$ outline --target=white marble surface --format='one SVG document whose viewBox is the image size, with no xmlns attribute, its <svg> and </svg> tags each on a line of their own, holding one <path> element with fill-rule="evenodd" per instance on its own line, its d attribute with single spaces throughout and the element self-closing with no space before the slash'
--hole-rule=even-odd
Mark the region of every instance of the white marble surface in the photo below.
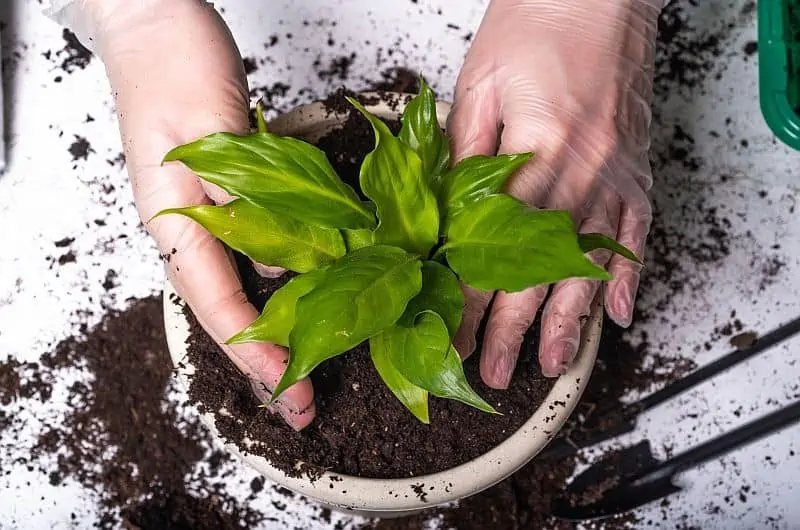
<svg viewBox="0 0 800 530">
<path fill-rule="evenodd" d="M 8 167 L 0 179 L 0 267 L 0 356 L 32 361 L 52 343 L 73 333 L 76 310 L 93 309 L 92 323 L 100 317 L 100 304 L 123 305 L 126 297 L 147 295 L 159 290 L 163 275 L 155 248 L 138 225 L 124 170 L 107 162 L 121 151 L 111 101 L 101 63 L 94 59 L 87 68 L 66 75 L 41 53 L 62 48 L 61 29 L 43 17 L 36 2 L 2 0 L 0 10 L 14 13 L 4 34 L 3 53 L 8 56 L 6 90 Z M 733 309 L 747 329 L 763 333 L 800 313 L 799 260 L 800 224 L 792 209 L 800 192 L 800 156 L 777 143 L 762 120 L 757 102 L 757 58 L 744 59 L 740 49 L 756 36 L 755 16 L 739 16 L 744 0 L 706 0 L 692 11 L 692 23 L 702 32 L 730 22 L 734 24 L 715 67 L 722 72 L 693 94 L 677 87 L 657 103 L 663 120 L 653 128 L 654 151 L 666 151 L 676 123 L 695 138 L 694 154 L 705 162 L 699 171 L 689 174 L 679 165 L 665 167 L 657 176 L 655 195 L 668 223 L 690 238 L 705 229 L 693 209 L 679 210 L 704 196 L 705 206 L 716 205 L 732 221 L 730 255 L 717 265 L 693 264 L 690 256 L 675 253 L 697 280 L 669 301 L 664 317 L 647 325 L 651 343 L 664 345 L 658 353 L 691 355 L 702 365 L 729 350 L 724 339 L 704 348 L 715 326 L 728 322 Z M 361 87 L 353 78 L 378 78 L 375 47 L 395 50 L 397 61 L 424 71 L 445 98 L 449 98 L 467 44 L 463 36 L 477 28 L 484 2 L 387 2 L 377 8 L 375 3 L 313 0 L 259 7 L 243 0 L 218 1 L 245 56 L 266 57 L 264 43 L 274 33 L 281 37 L 269 51 L 272 64 L 262 64 L 250 80 L 253 87 L 283 82 L 292 87 L 282 103 L 293 100 L 299 87 L 310 87 L 314 95 L 324 95 L 333 84 L 318 78 L 312 64 L 320 55 L 323 64 L 346 50 L 358 52 L 349 76 L 352 89 Z M 800 528 L 800 509 L 795 488 L 800 436 L 799 425 L 682 477 L 688 488 L 674 499 L 668 511 L 652 505 L 638 514 L 656 527 L 674 527 L 682 522 L 709 529 Z M 666 444 L 676 452 L 798 398 L 800 336 L 645 416 L 640 430 L 627 441 L 650 437 L 657 449 Z M 72 528 L 91 521 L 93 495 L 76 484 L 52 488 L 44 475 L 19 468 L 0 476 L 0 528 Z M 10 409 L 23 410 L 32 439 L 42 422 L 64 414 L 57 398 L 66 388 L 56 385 L 56 398 L 46 405 L 18 401 Z M 299 500 L 285 511 L 281 523 L 265 523 L 265 528 L 318 528 L 309 516 L 314 510 Z M 76 234 L 77 263 L 53 268 L 47 257 L 61 254 L 52 242 Z M 760 288 L 762 264 L 772 255 L 786 262 L 775 282 Z M 89 138 L 93 151 L 87 160 L 73 161 L 67 150 L 75 134 Z M 114 300 L 107 299 L 101 284 L 108 268 L 118 271 L 120 284 Z M 246 491 L 253 472 L 237 468 L 229 480 L 231 491 Z M 270 494 L 263 494 L 252 506 L 272 515 Z M 0 440 L 3 451 L 25 452 L 25 444 L 7 447 L 8 440 Z M 749 486 L 747 503 L 738 499 L 741 487 Z M 331 22 L 303 26 L 303 20 L 323 20 Z M 106 226 L 94 227 L 94 219 L 105 219 Z M 720 506 L 719 513 L 709 513 L 711 504 Z M 109 195 L 102 191 L 103 185 L 115 187 Z M 70 521 L 70 512 L 86 516 Z M 129 237 L 111 242 L 121 232 Z"/>
</svg>

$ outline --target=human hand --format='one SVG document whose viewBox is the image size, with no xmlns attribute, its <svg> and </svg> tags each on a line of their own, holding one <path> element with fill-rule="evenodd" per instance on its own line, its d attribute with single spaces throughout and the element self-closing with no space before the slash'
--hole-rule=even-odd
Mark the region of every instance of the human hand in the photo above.
<svg viewBox="0 0 800 530">
<path fill-rule="evenodd" d="M 505 191 L 538 208 L 569 210 L 579 232 L 599 232 L 618 240 L 641 259 L 651 220 L 651 208 L 646 192 L 653 182 L 648 157 L 652 91 L 652 71 L 658 15 L 664 0 L 492 0 L 460 72 L 448 125 L 454 161 L 480 154 L 535 152 L 534 158 L 509 183 Z M 465 286 L 467 306 L 455 343 L 462 355 L 470 355 L 475 348 L 477 329 L 493 296 L 480 362 L 481 376 L 486 384 L 497 389 L 508 387 L 522 340 L 550 288 L 544 285 L 515 293 L 476 291 Z M 543 312 L 538 356 L 544 376 L 559 376 L 574 358 L 579 346 L 581 328 L 600 285 L 597 281 L 572 279 L 555 284 Z M 605 309 L 612 320 L 624 327 L 630 326 L 641 266 L 606 251 L 595 251 L 589 256 L 614 276 L 604 287 Z"/>
<path fill-rule="evenodd" d="M 249 130 L 247 85 L 242 60 L 229 30 L 212 6 L 200 0 L 82 0 L 65 7 L 58 18 L 76 27 L 78 36 L 89 42 L 104 63 L 114 93 L 127 166 L 139 215 L 165 256 L 170 256 L 166 265 L 171 282 L 202 325 L 252 383 L 256 395 L 265 403 L 284 371 L 289 352 L 272 344 L 254 343 L 229 346 L 223 342 L 253 322 L 259 315 L 244 294 L 233 258 L 222 243 L 196 223 L 183 216 L 152 217 L 165 208 L 228 202 L 233 199 L 220 189 L 202 181 L 180 164 L 161 164 L 164 155 L 173 148 L 218 131 L 245 133 Z M 305 379 L 286 391 L 272 408 L 297 430 L 312 422 L 315 412 L 311 382 Z"/>
</svg>

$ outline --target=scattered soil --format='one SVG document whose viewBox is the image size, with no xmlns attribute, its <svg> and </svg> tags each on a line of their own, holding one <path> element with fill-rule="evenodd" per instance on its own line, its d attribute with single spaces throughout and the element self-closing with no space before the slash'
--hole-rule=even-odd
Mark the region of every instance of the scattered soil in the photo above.
<svg viewBox="0 0 800 530">
<path fill-rule="evenodd" d="M 743 332 L 731 337 L 730 341 L 729 341 L 731 345 L 739 350 L 744 350 L 749 348 L 757 342 L 758 338 L 758 333 L 751 331 L 746 331 L 748 332 Z"/>
<path fill-rule="evenodd" d="M 161 297 L 149 297 L 132 303 L 128 310 L 108 313 L 97 327 L 61 342 L 38 362 L 22 364 L 12 360 L 0 364 L 0 404 L 7 405 L 20 398 L 51 399 L 53 382 L 75 368 L 85 369 L 91 376 L 91 382 L 76 381 L 69 387 L 65 402 L 71 406 L 63 423 L 45 426 L 24 462 L 48 475 L 50 484 L 56 486 L 69 478 L 102 495 L 100 518 L 93 524 L 101 528 L 119 528 L 117 513 L 121 512 L 125 528 L 154 529 L 231 529 L 252 526 L 263 519 L 262 515 L 242 505 L 223 491 L 216 491 L 213 484 L 217 468 L 228 456 L 208 450 L 208 434 L 200 425 L 183 417 L 178 406 L 167 398 L 173 367 L 166 349 Z M 203 486 L 204 495 L 194 495 L 187 490 L 186 477 L 203 458 L 208 462 L 210 471 Z M 25 429 L 25 419 L 4 413 L 0 418 L 0 425 L 17 433 Z"/>
<path fill-rule="evenodd" d="M 419 90 L 419 73 L 404 67 L 394 67 L 383 71 L 381 74 L 381 81 L 375 82 L 369 85 L 368 90 L 406 93 L 417 93 Z"/>
<path fill-rule="evenodd" d="M 422 475 L 448 469 L 481 455 L 504 440 L 524 423 L 543 401 L 554 383 L 540 374 L 536 353 L 535 326 L 527 336 L 519 364 L 508 390 L 496 392 L 482 384 L 478 371 L 478 355 L 465 362 L 465 372 L 474 389 L 501 412 L 502 416 L 490 415 L 454 401 L 431 398 L 431 425 L 424 425 L 413 417 L 385 386 L 372 365 L 366 344 L 324 364 L 312 373 L 317 405 L 317 420 L 300 434 L 288 427 L 280 416 L 270 415 L 253 395 L 249 382 L 208 337 L 193 318 L 188 360 L 198 368 L 190 389 L 190 398 L 205 410 L 215 412 L 223 408 L 229 413 L 216 417 L 217 428 L 227 440 L 241 444 L 245 438 L 258 444 L 249 448 L 250 452 L 264 456 L 287 473 L 297 474 L 296 465 L 299 460 L 310 465 L 303 471 L 313 476 L 321 469 L 372 478 L 392 478 Z M 351 112 L 344 128 L 328 135 L 318 143 L 343 179 L 357 190 L 359 169 L 362 159 L 374 148 L 374 136 L 368 121 L 356 112 Z M 291 276 L 275 279 L 264 279 L 245 260 L 239 260 L 247 297 L 260 309 L 272 293 L 287 282 Z M 342 96 L 345 92 L 338 92 L 338 98 L 328 98 L 329 109 L 350 108 Z M 395 133 L 399 129 L 399 121 L 388 123 Z"/>
</svg>

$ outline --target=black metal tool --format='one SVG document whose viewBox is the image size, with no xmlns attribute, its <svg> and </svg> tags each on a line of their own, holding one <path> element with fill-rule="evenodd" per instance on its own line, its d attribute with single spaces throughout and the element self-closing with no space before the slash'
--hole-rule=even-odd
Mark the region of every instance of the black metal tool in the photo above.
<svg viewBox="0 0 800 530">
<path fill-rule="evenodd" d="M 549 445 L 537 458 L 563 458 L 573 454 L 580 450 L 617 437 L 634 430 L 639 415 L 702 383 L 724 371 L 761 353 L 800 332 L 800 318 L 796 318 L 760 337 L 747 348 L 735 350 L 712 362 L 696 370 L 690 374 L 639 400 L 614 411 L 605 411 L 617 418 L 613 428 L 591 428 L 577 439 L 558 438 L 552 441 Z M 597 411 L 592 415 L 602 419 L 604 411 Z"/>
<path fill-rule="evenodd" d="M 572 521 L 584 521 L 607 518 L 627 512 L 681 490 L 673 481 L 676 475 L 793 424 L 800 421 L 800 400 L 693 448 L 663 462 L 658 462 L 653 456 L 647 441 L 623 450 L 614 460 L 622 466 L 635 461 L 640 470 L 625 478 L 625 470 L 611 463 L 601 462 L 592 466 L 576 478 L 565 491 L 565 495 L 555 501 L 551 514 L 557 518 Z M 593 499 L 586 503 L 574 503 L 583 499 Z"/>
</svg>

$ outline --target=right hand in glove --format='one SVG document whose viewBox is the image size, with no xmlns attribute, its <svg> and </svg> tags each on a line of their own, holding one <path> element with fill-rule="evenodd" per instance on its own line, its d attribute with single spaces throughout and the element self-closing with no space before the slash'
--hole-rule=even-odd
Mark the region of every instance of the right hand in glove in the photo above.
<svg viewBox="0 0 800 530">
<path fill-rule="evenodd" d="M 658 15 L 664 0 L 491 0 L 459 76 L 449 125 L 455 161 L 477 154 L 535 152 L 535 157 L 508 182 L 507 192 L 534 207 L 569 211 L 579 232 L 599 232 L 620 242 L 641 258 L 652 218 L 651 207 L 646 192 L 653 182 L 648 158 L 652 71 Z M 511 380 L 522 340 L 550 289 L 540 285 L 517 293 L 466 291 L 467 307 L 455 344 L 462 355 L 470 355 L 476 346 L 476 333 L 491 300 L 480 362 L 482 379 L 493 388 L 506 388 Z M 543 375 L 554 377 L 564 372 L 579 350 L 582 325 L 601 282 L 570 278 L 554 285 L 542 313 L 539 354 Z M 627 327 L 631 322 L 641 266 L 634 262 L 597 250 L 589 256 L 614 277 L 603 286 L 606 312 L 617 324 Z"/>
<path fill-rule="evenodd" d="M 57 11 L 55 18 L 71 27 L 104 61 L 116 103 L 127 166 L 139 215 L 165 256 L 170 256 L 167 265 L 169 279 L 209 334 L 251 381 L 256 395 L 265 403 L 282 375 L 289 354 L 284 348 L 270 344 L 256 343 L 227 346 L 223 342 L 253 322 L 259 314 L 245 297 L 234 261 L 221 242 L 196 223 L 182 216 L 166 216 L 151 220 L 161 209 L 231 201 L 231 196 L 200 180 L 181 164 L 160 164 L 170 149 L 214 132 L 248 133 L 248 92 L 242 59 L 227 27 L 211 5 L 199 0 L 78 0 Z M 287 390 L 273 407 L 296 429 L 305 428 L 315 416 L 312 385 L 306 378 Z"/>
</svg>

